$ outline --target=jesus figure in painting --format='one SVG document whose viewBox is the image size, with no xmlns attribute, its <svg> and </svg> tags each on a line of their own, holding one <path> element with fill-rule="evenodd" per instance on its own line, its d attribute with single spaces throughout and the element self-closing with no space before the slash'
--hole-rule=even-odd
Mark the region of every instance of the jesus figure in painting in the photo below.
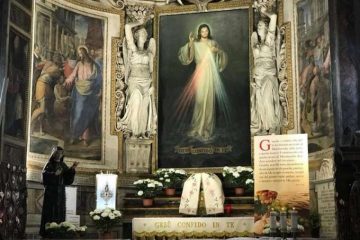
<svg viewBox="0 0 360 240">
<path fill-rule="evenodd" d="M 226 93 L 221 79 L 220 74 L 225 68 L 227 64 L 227 56 L 225 52 L 221 50 L 217 42 L 212 39 L 210 28 L 206 23 L 199 26 L 196 38 L 192 32 L 189 35 L 189 42 L 179 49 L 178 58 L 183 65 L 189 65 L 195 58 L 196 68 L 185 87 L 178 100 L 177 111 L 178 116 L 183 116 L 192 104 L 194 105 L 190 128 L 187 133 L 188 136 L 203 142 L 207 142 L 213 138 L 216 120 L 216 102 L 220 111 L 224 113 L 226 119 L 229 119 L 229 106 Z"/>
</svg>

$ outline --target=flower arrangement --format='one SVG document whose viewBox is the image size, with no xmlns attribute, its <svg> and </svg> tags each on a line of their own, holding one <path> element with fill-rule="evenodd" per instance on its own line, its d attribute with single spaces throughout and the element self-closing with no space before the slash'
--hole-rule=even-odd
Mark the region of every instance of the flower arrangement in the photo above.
<svg viewBox="0 0 360 240">
<path fill-rule="evenodd" d="M 276 191 L 268 190 L 261 190 L 256 192 L 257 199 L 262 203 L 260 204 L 264 204 L 268 205 L 272 204 L 274 200 L 276 200 L 278 193 Z"/>
<path fill-rule="evenodd" d="M 71 223 L 67 221 L 59 223 L 59 224 L 55 222 L 47 223 L 45 225 L 45 230 L 48 238 L 53 238 L 68 239 L 77 238 L 81 236 L 85 235 L 87 227 L 85 226 L 78 227 Z"/>
<path fill-rule="evenodd" d="M 254 185 L 253 176 L 253 169 L 250 167 L 244 167 L 240 166 L 236 167 L 229 167 L 225 166 L 222 173 L 224 180 L 225 185 L 229 186 L 230 187 L 240 187 L 248 189 L 253 189 L 253 183 Z"/>
<path fill-rule="evenodd" d="M 255 212 L 260 215 L 269 214 L 270 209 L 274 209 L 275 210 L 280 211 L 282 207 L 284 207 L 288 208 L 288 206 L 282 204 L 277 198 L 278 192 L 272 190 L 264 189 L 265 190 L 260 190 L 255 193 L 256 197 L 254 202 Z"/>
<path fill-rule="evenodd" d="M 138 180 L 133 183 L 136 187 L 138 191 L 137 190 L 137 195 L 143 198 L 153 198 L 159 194 L 162 190 L 163 189 L 163 185 L 161 182 L 151 179 L 141 179 L 139 180 Z"/>
<path fill-rule="evenodd" d="M 107 208 L 103 209 L 94 209 L 96 210 L 90 212 L 89 214 L 91 218 L 94 222 L 97 228 L 103 232 L 109 232 L 110 229 L 118 223 L 119 223 L 122 215 L 121 212 L 112 208 Z"/>
<path fill-rule="evenodd" d="M 183 170 L 176 170 L 172 168 L 168 169 L 161 169 L 157 170 L 155 174 L 157 179 L 162 183 L 164 188 L 174 188 L 181 187 L 181 186 L 183 182 L 187 177 L 187 175 L 185 171 Z"/>
</svg>

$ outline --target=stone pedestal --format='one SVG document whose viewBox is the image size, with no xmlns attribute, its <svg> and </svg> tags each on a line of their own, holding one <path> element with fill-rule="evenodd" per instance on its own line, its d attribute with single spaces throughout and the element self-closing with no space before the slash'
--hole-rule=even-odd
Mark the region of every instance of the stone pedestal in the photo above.
<svg viewBox="0 0 360 240">
<path fill-rule="evenodd" d="M 146 139 L 126 139 L 125 142 L 125 150 L 126 168 L 126 172 L 129 173 L 150 173 L 151 167 L 151 154 L 152 140 Z"/>
<path fill-rule="evenodd" d="M 335 198 L 335 184 L 332 178 L 328 180 L 322 180 L 315 183 L 315 190 L 317 194 L 318 213 L 320 214 L 321 218 L 321 224 L 320 237 L 335 239 L 336 237 L 336 229 Z"/>
</svg>

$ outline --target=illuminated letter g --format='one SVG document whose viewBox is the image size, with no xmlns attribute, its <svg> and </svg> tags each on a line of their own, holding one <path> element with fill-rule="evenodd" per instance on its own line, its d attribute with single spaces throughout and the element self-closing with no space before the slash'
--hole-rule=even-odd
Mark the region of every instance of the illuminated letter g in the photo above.
<svg viewBox="0 0 360 240">
<path fill-rule="evenodd" d="M 260 149 L 263 151 L 269 151 L 270 149 L 270 141 L 268 140 L 262 140 L 259 145 Z"/>
</svg>

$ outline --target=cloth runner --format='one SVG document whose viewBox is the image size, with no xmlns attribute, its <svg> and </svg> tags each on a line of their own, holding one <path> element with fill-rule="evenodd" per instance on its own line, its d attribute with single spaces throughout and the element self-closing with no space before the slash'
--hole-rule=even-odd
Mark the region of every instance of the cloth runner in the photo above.
<svg viewBox="0 0 360 240">
<path fill-rule="evenodd" d="M 180 205 L 179 209 L 179 213 L 190 215 L 196 215 L 198 210 L 200 190 L 200 187 L 202 187 L 204 194 L 205 206 L 207 214 L 216 214 L 224 212 L 224 195 L 221 181 L 215 174 L 203 173 L 197 173 L 193 174 L 185 181 L 182 193 Z"/>
</svg>

